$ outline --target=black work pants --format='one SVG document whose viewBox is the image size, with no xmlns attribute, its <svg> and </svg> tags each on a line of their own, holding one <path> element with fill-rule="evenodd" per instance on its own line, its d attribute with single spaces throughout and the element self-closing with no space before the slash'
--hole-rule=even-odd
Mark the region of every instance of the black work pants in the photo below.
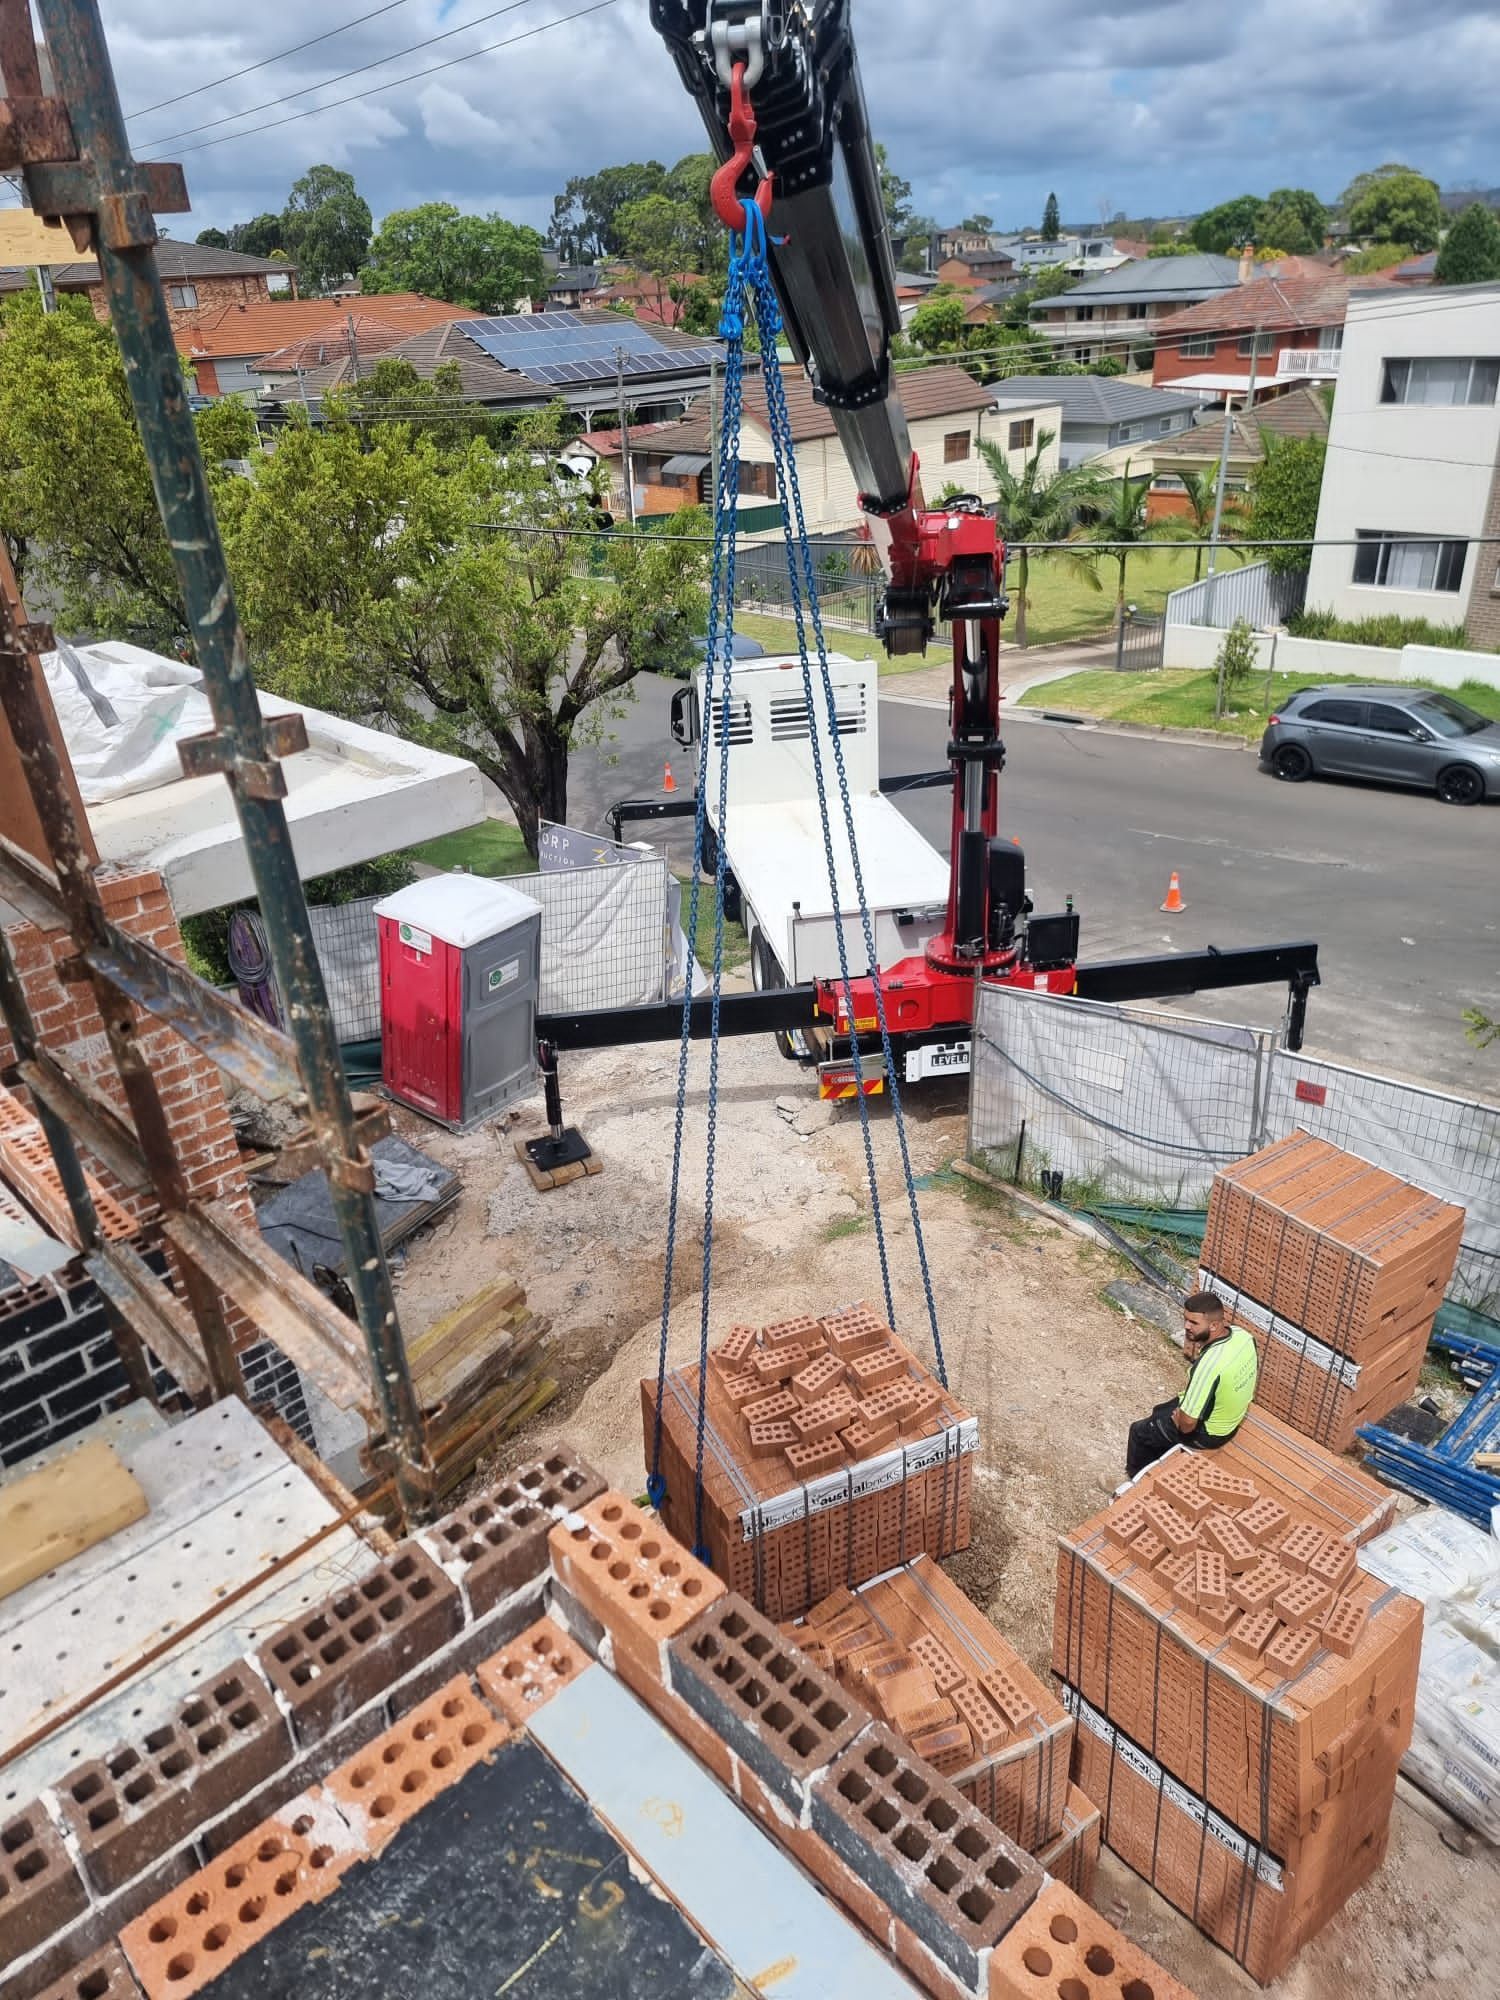
<svg viewBox="0 0 1500 2000">
<path fill-rule="evenodd" d="M 1130 1479 L 1180 1443 L 1190 1449 L 1212 1449 L 1230 1441 L 1228 1437 L 1218 1438 L 1208 1436 L 1201 1422 L 1192 1433 L 1182 1433 L 1176 1426 L 1172 1416 L 1178 1406 L 1174 1398 L 1159 1405 L 1147 1416 L 1130 1424 L 1127 1441 L 1126 1476 Z"/>
</svg>

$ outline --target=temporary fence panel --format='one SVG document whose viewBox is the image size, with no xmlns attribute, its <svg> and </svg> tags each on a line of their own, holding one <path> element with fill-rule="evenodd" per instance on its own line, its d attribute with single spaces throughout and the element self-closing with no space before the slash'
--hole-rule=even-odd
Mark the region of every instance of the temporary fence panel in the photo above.
<svg viewBox="0 0 1500 2000">
<path fill-rule="evenodd" d="M 656 1004 L 670 997 L 672 961 L 669 924 L 669 872 L 663 859 L 643 859 L 633 866 L 559 870 L 509 878 L 512 886 L 536 900 L 542 907 L 540 1012 L 549 1013 Z"/>
<path fill-rule="evenodd" d="M 373 911 L 379 897 L 368 897 L 333 906 L 310 906 L 309 914 L 313 943 L 328 992 L 335 1031 L 341 1044 L 373 1039 L 381 1033 L 378 957 L 378 925 Z"/>
<path fill-rule="evenodd" d="M 1467 1216 L 1457 1278 L 1451 1294 L 1492 1311 L 1500 1295 L 1500 1107 L 1279 1050 L 1271 1067 L 1263 1117 L 1264 1144 L 1300 1128 L 1465 1208 Z"/>
<path fill-rule="evenodd" d="M 1136 1199 L 1171 1207 L 1202 1206 L 1215 1170 L 1251 1151 L 1270 1036 L 1262 1031 L 990 986 L 979 995 L 971 1074 L 970 1155 L 1009 1177 L 1033 1181 L 1043 1172 L 1061 1173 L 1065 1188 L 1084 1189 L 1095 1199 Z"/>
</svg>

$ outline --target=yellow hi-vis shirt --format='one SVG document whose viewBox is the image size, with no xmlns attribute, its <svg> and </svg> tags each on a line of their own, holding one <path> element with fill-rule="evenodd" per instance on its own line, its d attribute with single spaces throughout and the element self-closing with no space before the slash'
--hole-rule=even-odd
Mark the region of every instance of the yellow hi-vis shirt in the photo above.
<svg viewBox="0 0 1500 2000">
<path fill-rule="evenodd" d="M 1240 1426 L 1253 1398 L 1257 1381 L 1257 1355 L 1253 1339 L 1247 1331 L 1236 1324 L 1227 1335 L 1209 1343 L 1195 1363 L 1178 1405 L 1182 1412 L 1197 1419 L 1207 1437 L 1227 1438 Z"/>
</svg>

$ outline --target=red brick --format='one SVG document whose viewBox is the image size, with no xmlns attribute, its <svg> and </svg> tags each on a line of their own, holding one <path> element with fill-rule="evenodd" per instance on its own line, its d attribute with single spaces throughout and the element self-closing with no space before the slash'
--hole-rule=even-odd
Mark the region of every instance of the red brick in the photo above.
<svg viewBox="0 0 1500 2000">
<path fill-rule="evenodd" d="M 1091 1996 L 1123 1996 L 1123 2000 L 1193 2000 L 1192 1994 L 1060 1881 L 1051 1881 L 996 1946 L 989 1963 L 988 2000 L 1091 2000 Z"/>
<path fill-rule="evenodd" d="M 1280 1591 L 1290 1579 L 1277 1562 L 1267 1559 L 1257 1564 L 1255 1568 L 1234 1580 L 1229 1589 L 1230 1600 L 1246 1612 L 1253 1612 L 1271 1606 Z"/>
<path fill-rule="evenodd" d="M 36 1995 L 36 2000 L 138 2000 L 139 1989 L 121 1952 L 112 1942 L 72 1968 L 66 1976 Z"/>
<path fill-rule="evenodd" d="M 542 1618 L 478 1667 L 475 1673 L 482 1693 L 509 1723 L 520 1728 L 553 1694 L 590 1664 L 589 1657 L 552 1618 Z"/>
<path fill-rule="evenodd" d="M 511 1732 L 479 1699 L 464 1676 L 456 1677 L 326 1777 L 322 1791 L 334 1800 L 369 1854 L 378 1854 L 403 1824 L 502 1744 Z"/>
<path fill-rule="evenodd" d="M 1264 1656 L 1267 1663 L 1283 1675 L 1293 1674 L 1310 1659 L 1318 1644 L 1318 1634 L 1312 1626 L 1284 1626 L 1266 1646 Z"/>
<path fill-rule="evenodd" d="M 89 1901 L 84 1885 L 68 1856 L 61 1837 L 38 1800 L 0 1826 L 0 1968 L 28 1954 L 83 1911 Z"/>
<path fill-rule="evenodd" d="M 1368 1620 L 1368 1606 L 1346 1596 L 1338 1596 L 1322 1620 L 1322 1642 L 1344 1658 L 1352 1654 L 1362 1636 Z"/>
<path fill-rule="evenodd" d="M 553 1529 L 550 1541 L 554 1570 L 583 1606 L 609 1632 L 617 1654 L 631 1650 L 653 1678 L 661 1679 L 660 1648 L 725 1591 L 724 1583 L 673 1540 L 658 1520 L 636 1508 L 625 1495 L 610 1490 Z"/>
</svg>

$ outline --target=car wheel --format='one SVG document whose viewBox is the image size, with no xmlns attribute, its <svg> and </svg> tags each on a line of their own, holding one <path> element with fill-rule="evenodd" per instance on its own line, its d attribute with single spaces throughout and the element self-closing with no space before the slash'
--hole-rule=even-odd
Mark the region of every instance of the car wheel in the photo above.
<svg viewBox="0 0 1500 2000">
<path fill-rule="evenodd" d="M 1456 805 L 1469 806 L 1478 802 L 1484 797 L 1484 781 L 1480 772 L 1472 766 L 1454 764 L 1439 773 L 1436 785 L 1437 796 L 1443 802 Z"/>
<path fill-rule="evenodd" d="M 1282 781 L 1292 783 L 1302 782 L 1312 775 L 1313 765 L 1309 753 L 1301 745 L 1287 744 L 1278 748 L 1273 757 L 1271 767 L 1275 776 Z"/>
</svg>

